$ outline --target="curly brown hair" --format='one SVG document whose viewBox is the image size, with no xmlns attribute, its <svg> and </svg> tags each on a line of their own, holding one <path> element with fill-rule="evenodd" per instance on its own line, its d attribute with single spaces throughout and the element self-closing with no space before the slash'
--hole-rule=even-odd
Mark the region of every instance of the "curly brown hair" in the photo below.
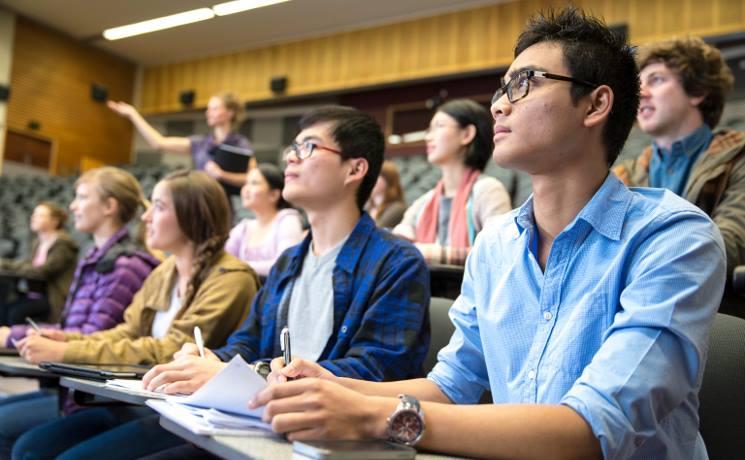
<svg viewBox="0 0 745 460">
<path fill-rule="evenodd" d="M 217 258 L 222 252 L 230 230 L 230 211 L 226 195 L 219 183 L 201 171 L 180 170 L 167 175 L 163 180 L 171 194 L 179 227 L 182 232 L 195 246 L 195 255 L 192 270 L 192 275 L 182 299 L 182 308 L 189 306 Z"/>
<path fill-rule="evenodd" d="M 704 100 L 699 104 L 698 108 L 702 115 L 704 122 L 712 129 L 718 124 L 724 107 L 726 94 L 731 90 L 734 82 L 733 74 L 717 48 L 704 42 L 700 37 L 686 37 L 657 42 L 640 48 L 637 58 L 638 66 L 640 70 L 653 63 L 662 63 L 678 77 L 684 89 L 689 96 L 693 97 L 705 95 Z"/>
</svg>

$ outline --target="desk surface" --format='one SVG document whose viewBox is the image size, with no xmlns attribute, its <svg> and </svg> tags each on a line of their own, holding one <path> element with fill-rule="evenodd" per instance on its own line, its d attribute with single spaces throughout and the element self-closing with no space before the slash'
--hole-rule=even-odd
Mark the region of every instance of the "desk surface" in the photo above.
<svg viewBox="0 0 745 460">
<path fill-rule="evenodd" d="M 55 378 L 55 375 L 38 367 L 36 364 L 29 363 L 19 356 L 0 356 L 0 375 L 12 377 L 46 378 Z"/>
<path fill-rule="evenodd" d="M 151 398 L 123 388 L 114 388 L 106 386 L 105 382 L 79 378 L 69 377 L 62 377 L 60 380 L 60 385 L 74 390 L 130 404 L 140 405 L 144 405 L 145 401 Z"/>
<path fill-rule="evenodd" d="M 183 427 L 161 416 L 160 421 L 161 426 L 174 434 L 222 458 L 233 460 L 252 460 L 306 458 L 297 454 L 293 455 L 292 444 L 282 439 L 275 437 L 243 436 L 208 436 L 195 434 Z M 419 460 L 432 460 L 456 458 L 430 454 L 419 454 L 415 457 Z"/>
</svg>

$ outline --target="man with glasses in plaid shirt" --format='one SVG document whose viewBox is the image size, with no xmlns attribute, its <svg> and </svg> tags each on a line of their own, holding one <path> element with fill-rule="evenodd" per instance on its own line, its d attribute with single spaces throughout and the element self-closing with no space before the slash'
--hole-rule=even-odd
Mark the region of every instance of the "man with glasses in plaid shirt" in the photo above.
<svg viewBox="0 0 745 460">
<path fill-rule="evenodd" d="M 315 362 L 337 375 L 375 381 L 392 380 L 420 376 L 430 340 L 428 309 L 430 294 L 428 269 L 418 250 L 411 244 L 376 227 L 375 223 L 362 209 L 376 181 L 383 161 L 384 139 L 380 127 L 370 115 L 348 107 L 328 106 L 311 111 L 299 121 L 300 132 L 285 153 L 286 162 L 284 198 L 306 211 L 310 225 L 309 234 L 302 243 L 285 251 L 272 268 L 263 287 L 254 300 L 248 318 L 221 349 L 206 352 L 206 358 L 200 358 L 196 345 L 186 344 L 171 363 L 154 367 L 143 379 L 146 387 L 170 393 L 193 393 L 237 355 L 268 374 L 268 360 L 280 355 L 280 331 L 287 325 L 291 334 L 292 356 Z M 172 440 L 172 448 L 157 454 L 164 458 L 187 458 L 204 454 L 159 427 L 157 415 L 131 422 L 119 428 L 117 442 L 127 439 L 146 445 L 147 439 Z"/>
<path fill-rule="evenodd" d="M 379 383 L 341 377 L 311 362 L 296 359 L 287 367 L 279 358 L 272 363 L 271 385 L 252 400 L 251 407 L 265 406 L 264 419 L 291 440 L 318 439 L 385 439 L 460 456 L 506 458 L 707 458 L 706 450 L 698 430 L 698 395 L 705 363 L 708 334 L 724 284 L 725 260 L 723 244 L 717 228 L 703 212 L 671 192 L 657 189 L 627 189 L 609 169 L 631 130 L 639 101 L 639 83 L 632 49 L 600 22 L 572 8 L 533 18 L 519 38 L 512 63 L 492 102 L 494 120 L 494 159 L 499 165 L 529 172 L 535 193 L 523 206 L 481 230 L 466 265 L 461 294 L 449 311 L 456 330 L 428 378 Z M 490 390 L 494 404 L 476 404 L 485 390 Z"/>
</svg>

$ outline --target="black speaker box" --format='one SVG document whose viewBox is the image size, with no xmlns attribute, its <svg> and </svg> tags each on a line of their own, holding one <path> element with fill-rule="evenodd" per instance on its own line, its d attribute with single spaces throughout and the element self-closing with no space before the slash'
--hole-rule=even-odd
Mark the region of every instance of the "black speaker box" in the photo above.
<svg viewBox="0 0 745 460">
<path fill-rule="evenodd" d="M 4 85 L 0 84 L 0 102 L 6 101 L 9 99 L 10 95 L 10 88 L 8 85 Z"/>
<path fill-rule="evenodd" d="M 99 102 L 105 102 L 108 98 L 108 90 L 106 86 L 92 82 L 91 87 L 91 96 L 94 101 Z"/>
<path fill-rule="evenodd" d="M 273 93 L 277 94 L 281 94 L 285 92 L 287 87 L 287 76 L 281 76 L 279 77 L 273 77 L 270 81 L 270 88 Z"/>
<path fill-rule="evenodd" d="M 191 106 L 194 104 L 195 96 L 195 91 L 193 90 L 184 90 L 180 92 L 179 96 L 179 100 L 182 105 L 187 106 Z"/>
</svg>

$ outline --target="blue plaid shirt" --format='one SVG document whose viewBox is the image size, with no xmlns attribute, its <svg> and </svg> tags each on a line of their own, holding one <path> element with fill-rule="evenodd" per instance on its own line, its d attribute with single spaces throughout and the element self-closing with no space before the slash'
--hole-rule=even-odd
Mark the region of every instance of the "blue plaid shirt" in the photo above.
<svg viewBox="0 0 745 460">
<path fill-rule="evenodd" d="M 428 308 L 430 293 L 428 268 L 418 250 L 411 244 L 375 226 L 374 221 L 365 213 L 361 217 L 337 257 L 333 272 L 334 310 L 333 332 L 317 362 L 336 375 L 375 381 L 404 379 L 422 375 L 422 365 L 428 350 L 430 338 Z M 311 243 L 312 235 L 308 235 L 302 243 L 285 251 L 272 268 L 265 284 L 254 300 L 249 316 L 241 327 L 229 337 L 227 344 L 214 352 L 225 362 L 238 353 L 248 362 L 280 356 L 279 333 L 283 325 L 278 322 L 278 310 L 285 290 L 301 272 L 303 261 Z M 309 306 L 313 299 L 307 299 Z"/>
<path fill-rule="evenodd" d="M 456 404 L 476 403 L 485 389 L 491 390 L 494 404 L 565 404 L 584 418 L 599 441 L 605 458 L 706 459 L 706 450 L 698 431 L 698 396 L 706 358 L 709 331 L 723 291 L 725 276 L 725 253 L 719 230 L 702 211 L 667 190 L 644 188 L 628 189 L 611 173 L 591 200 L 554 241 L 544 271 L 529 248 L 537 233 L 531 197 L 522 207 L 481 231 L 466 263 L 462 292 L 449 311 L 456 330 L 449 343 L 438 355 L 438 363 L 428 377 Z"/>
</svg>

